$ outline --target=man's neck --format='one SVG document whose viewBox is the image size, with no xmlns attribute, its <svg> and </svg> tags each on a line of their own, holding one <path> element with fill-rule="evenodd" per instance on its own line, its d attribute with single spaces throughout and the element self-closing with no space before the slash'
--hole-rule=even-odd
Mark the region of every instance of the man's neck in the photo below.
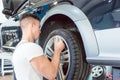
<svg viewBox="0 0 120 80">
<path fill-rule="evenodd" d="M 29 42 L 34 42 L 34 40 L 30 37 L 23 36 L 21 40 L 25 40 Z"/>
</svg>

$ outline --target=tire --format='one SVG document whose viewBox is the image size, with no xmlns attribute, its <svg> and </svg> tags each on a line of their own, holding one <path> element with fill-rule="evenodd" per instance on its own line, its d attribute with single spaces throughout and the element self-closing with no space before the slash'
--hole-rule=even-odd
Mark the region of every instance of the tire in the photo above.
<svg viewBox="0 0 120 80">
<path fill-rule="evenodd" d="M 39 43 L 42 48 L 44 44 L 46 39 L 50 33 L 51 32 L 54 30 L 59 29 L 64 27 L 64 24 L 58 21 L 52 21 L 50 22 L 49 22 L 46 24 L 45 25 L 42 29 L 41 31 L 42 31 L 39 38 L 40 43 Z"/>
<path fill-rule="evenodd" d="M 85 62 L 84 61 L 84 66 L 81 79 L 79 80 L 88 80 L 88 75 L 89 77 L 90 73 L 91 66 Z"/>
<path fill-rule="evenodd" d="M 105 68 L 104 66 L 93 66 L 91 70 L 93 71 L 91 71 L 92 77 L 92 79 L 95 80 L 105 80 L 106 79 L 106 75 Z"/>
<path fill-rule="evenodd" d="M 87 80 L 88 75 L 87 77 L 88 73 L 89 75 L 89 66 L 83 59 L 82 50 L 81 45 L 80 45 L 78 40 L 74 33 L 71 31 L 63 29 L 59 29 L 55 30 L 50 33 L 45 41 L 45 43 L 43 47 L 45 55 L 47 56 L 49 60 L 51 60 L 53 56 L 54 52 L 53 54 L 54 51 L 52 50 L 54 49 L 53 42 L 54 44 L 53 40 L 55 37 L 56 36 L 57 36 L 63 40 L 65 44 L 66 47 L 65 48 L 62 52 L 61 56 L 60 60 L 61 59 L 58 73 L 57 80 Z M 44 80 L 46 80 L 45 78 Z"/>
</svg>

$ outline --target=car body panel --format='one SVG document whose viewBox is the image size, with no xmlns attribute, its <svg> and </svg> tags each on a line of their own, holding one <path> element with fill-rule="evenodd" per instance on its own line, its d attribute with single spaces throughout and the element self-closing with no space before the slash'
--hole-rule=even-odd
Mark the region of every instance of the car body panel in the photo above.
<svg viewBox="0 0 120 80">
<path fill-rule="evenodd" d="M 41 21 L 41 25 L 43 25 L 43 24 L 48 18 L 57 14 L 61 14 L 65 15 L 69 17 L 74 21 L 82 20 L 87 19 L 87 18 L 83 12 L 79 10 L 80 9 L 76 7 L 68 4 L 62 4 L 64 5 L 59 5 L 54 7 L 47 12 L 46 15 L 45 14 Z M 78 16 L 79 16 L 79 17 L 78 18 Z"/>
<path fill-rule="evenodd" d="M 116 58 L 120 56 L 120 44 L 119 46 L 120 40 L 120 35 L 119 37 L 120 32 L 120 28 L 114 28 L 112 29 L 108 29 L 96 31 L 95 32 L 96 37 L 98 45 L 99 45 L 99 52 L 100 50 L 99 54 L 100 52 L 99 56 L 110 57 L 116 57 Z"/>
<path fill-rule="evenodd" d="M 97 63 L 104 65 L 102 64 L 106 65 L 107 63 L 107 65 L 120 66 L 119 63 L 120 65 L 120 43 L 119 45 L 120 41 L 120 36 L 117 34 L 120 34 L 120 28 L 113 28 L 109 29 L 101 30 L 96 30 L 95 33 L 95 37 L 96 35 L 97 42 L 99 46 L 98 45 L 99 49 L 99 55 L 96 57 L 88 57 L 88 59 L 87 59 L 89 63 L 95 64 L 99 64 Z"/>
</svg>

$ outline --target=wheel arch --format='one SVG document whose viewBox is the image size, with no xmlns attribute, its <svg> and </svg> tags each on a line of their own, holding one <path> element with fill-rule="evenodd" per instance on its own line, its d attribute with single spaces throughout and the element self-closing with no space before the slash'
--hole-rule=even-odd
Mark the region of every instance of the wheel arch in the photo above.
<svg viewBox="0 0 120 80">
<path fill-rule="evenodd" d="M 48 29 L 50 29 L 44 25 L 46 25 L 50 22 L 54 20 L 54 21 L 58 22 L 57 21 L 64 24 L 70 23 L 72 26 L 72 28 L 68 26 L 64 28 L 71 29 L 73 29 L 78 32 L 80 36 L 79 35 L 79 39 L 83 39 L 82 40 L 84 47 L 86 55 L 86 57 L 93 57 L 98 55 L 98 49 L 97 44 L 93 30 L 91 25 L 89 21 L 86 16 L 81 10 L 74 6 L 66 4 L 62 4 L 64 5 L 59 5 L 55 7 L 48 11 L 46 15 L 42 18 L 41 23 L 41 28 L 42 32 L 46 33 L 44 32 Z"/>
</svg>

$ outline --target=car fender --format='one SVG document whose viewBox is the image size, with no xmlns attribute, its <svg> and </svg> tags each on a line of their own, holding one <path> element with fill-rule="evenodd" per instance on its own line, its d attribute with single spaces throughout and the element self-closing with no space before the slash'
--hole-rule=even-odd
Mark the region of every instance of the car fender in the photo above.
<svg viewBox="0 0 120 80">
<path fill-rule="evenodd" d="M 98 55 L 98 48 L 96 40 L 94 33 L 94 32 L 90 23 L 86 15 L 78 8 L 72 5 L 66 4 L 61 4 L 63 5 L 58 5 L 49 10 L 44 16 L 41 20 L 41 30 L 44 24 L 47 20 L 48 19 L 53 16 L 59 14 L 60 14 L 64 15 L 68 17 L 74 22 L 78 29 L 81 35 L 83 42 L 86 54 L 86 57 L 93 57 Z"/>
</svg>

